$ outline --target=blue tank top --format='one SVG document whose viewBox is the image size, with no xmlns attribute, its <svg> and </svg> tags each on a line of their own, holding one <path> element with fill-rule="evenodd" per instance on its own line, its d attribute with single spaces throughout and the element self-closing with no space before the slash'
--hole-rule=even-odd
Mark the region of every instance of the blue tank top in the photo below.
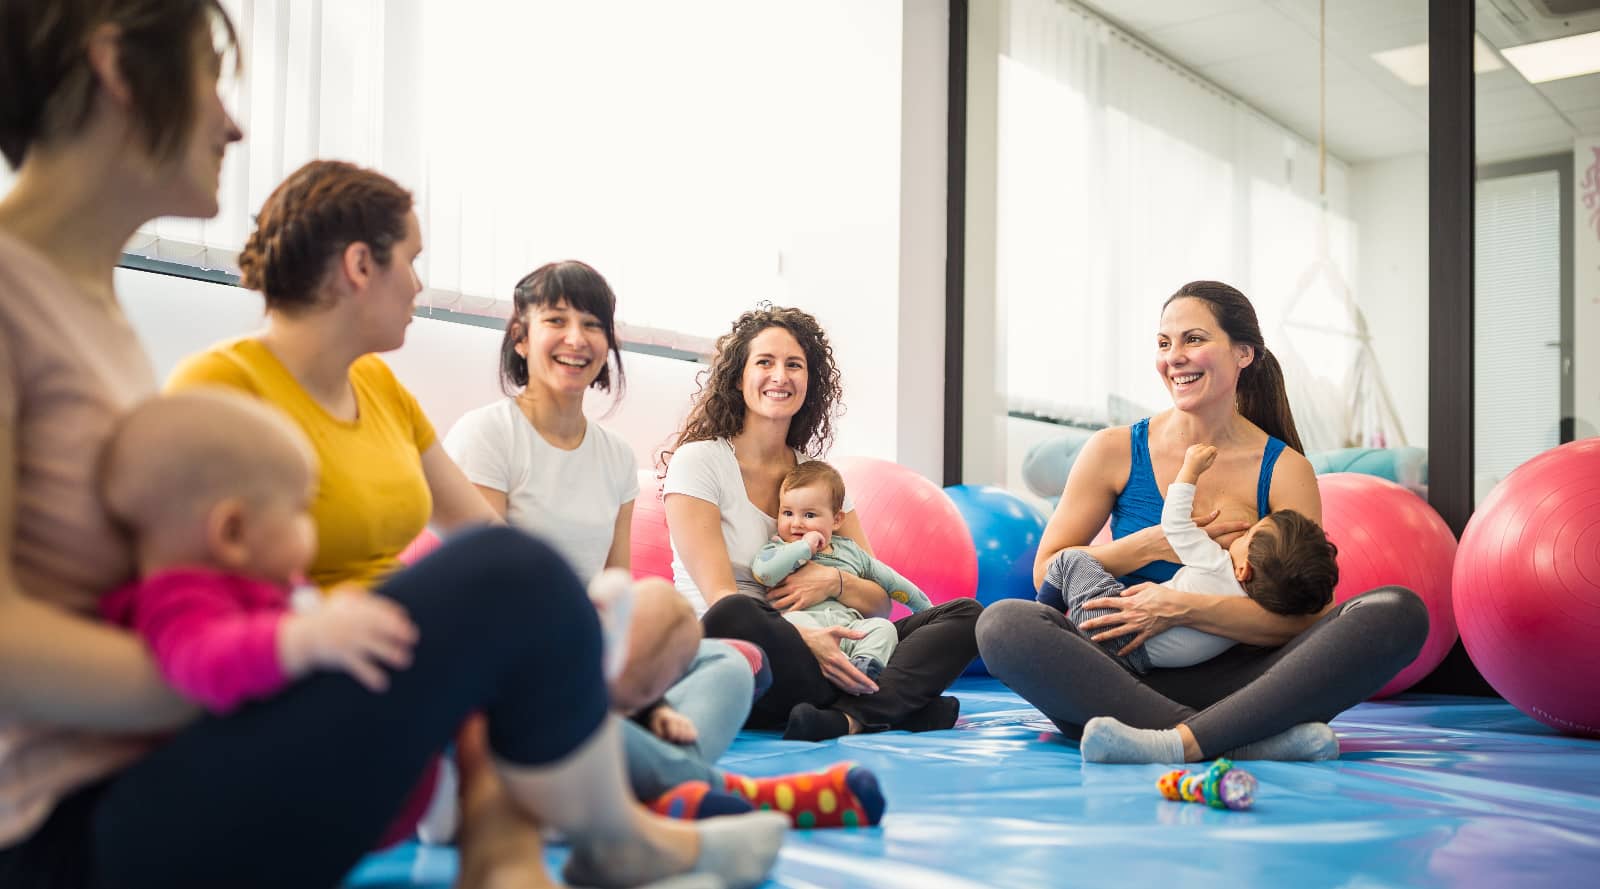
<svg viewBox="0 0 1600 889">
<path fill-rule="evenodd" d="M 1130 426 L 1131 461 L 1128 479 L 1111 512 L 1112 537 L 1117 539 L 1148 527 L 1159 525 L 1165 497 L 1157 487 L 1148 444 L 1148 417 Z M 1284 441 L 1270 435 L 1262 456 L 1257 491 L 1258 518 L 1270 512 L 1270 488 L 1275 463 L 1286 445 Z M 1156 561 L 1118 578 L 1125 586 L 1147 581 L 1160 583 L 1168 581 L 1182 565 L 1169 561 Z"/>
</svg>

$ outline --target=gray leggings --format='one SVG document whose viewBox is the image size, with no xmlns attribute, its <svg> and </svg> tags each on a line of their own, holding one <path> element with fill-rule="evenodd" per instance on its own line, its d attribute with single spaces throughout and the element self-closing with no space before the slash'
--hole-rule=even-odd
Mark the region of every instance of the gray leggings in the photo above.
<svg viewBox="0 0 1600 889">
<path fill-rule="evenodd" d="M 1428 634 L 1428 614 L 1422 601 L 1407 589 L 1391 586 L 1365 593 L 1342 604 L 1289 643 L 1274 649 L 1239 644 L 1210 660 L 1186 668 L 1154 669 L 1145 676 L 1134 676 L 1076 628 L 1065 615 L 1037 602 L 1009 599 L 987 606 L 977 625 L 977 642 L 988 670 L 1049 717 L 1067 737 L 1077 740 L 1087 719 L 1106 714 L 1136 728 L 1166 729 L 1186 723 L 1208 758 L 1308 721 L 1326 721 L 1366 698 L 1416 658 Z"/>
</svg>

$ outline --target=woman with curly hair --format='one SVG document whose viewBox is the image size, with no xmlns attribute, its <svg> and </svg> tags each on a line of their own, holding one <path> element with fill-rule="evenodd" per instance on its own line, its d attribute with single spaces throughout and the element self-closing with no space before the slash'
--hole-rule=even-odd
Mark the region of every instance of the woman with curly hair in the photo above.
<svg viewBox="0 0 1600 889">
<path fill-rule="evenodd" d="M 918 731 L 951 728 L 958 714 L 958 700 L 941 694 L 976 655 L 975 626 L 981 607 L 973 600 L 956 600 L 895 622 L 900 642 L 893 659 L 875 682 L 860 671 L 839 648 L 840 640 L 860 635 L 844 627 L 799 628 L 783 619 L 782 612 L 802 609 L 832 598 L 868 616 L 887 616 L 891 603 L 883 589 L 873 582 L 812 562 L 769 590 L 752 576 L 750 562 L 774 532 L 782 478 L 803 459 L 822 456 L 830 444 L 842 387 L 830 343 L 816 319 L 802 310 L 778 307 L 746 312 L 717 343 L 716 353 L 672 450 L 666 453 L 665 508 L 673 546 L 675 585 L 700 610 L 707 635 L 750 640 L 768 652 L 774 675 L 773 686 L 753 708 L 747 727 L 782 728 L 786 739 L 822 740 L 850 733 L 896 729 Z M 839 533 L 872 550 L 847 495 Z"/>
</svg>

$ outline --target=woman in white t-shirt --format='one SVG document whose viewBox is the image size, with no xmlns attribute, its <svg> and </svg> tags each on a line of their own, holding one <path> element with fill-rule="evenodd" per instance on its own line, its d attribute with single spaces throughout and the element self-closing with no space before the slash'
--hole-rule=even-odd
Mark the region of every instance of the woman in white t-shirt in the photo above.
<svg viewBox="0 0 1600 889">
<path fill-rule="evenodd" d="M 958 714 L 958 700 L 941 694 L 977 654 L 974 630 L 982 606 L 961 598 L 896 621 L 900 641 L 893 658 L 875 683 L 854 666 L 839 648 L 839 640 L 860 635 L 844 627 L 801 629 L 783 619 L 780 611 L 807 608 L 831 597 L 867 616 L 888 616 L 891 602 L 884 590 L 872 581 L 811 562 L 769 591 L 752 576 L 749 562 L 775 533 L 780 481 L 805 455 L 822 456 L 829 444 L 841 386 L 831 347 L 815 317 L 795 308 L 770 308 L 743 314 L 718 342 L 716 354 L 668 460 L 663 490 L 674 555 L 675 585 L 700 610 L 707 635 L 750 640 L 768 652 L 774 676 L 772 688 L 754 705 L 747 726 L 783 729 L 788 739 L 821 740 L 849 733 L 887 729 L 926 730 L 951 728 Z M 847 495 L 844 521 L 838 532 L 872 551 Z"/>
<path fill-rule="evenodd" d="M 542 538 L 564 556 L 581 579 L 589 580 L 607 568 L 630 569 L 630 523 L 639 486 L 634 451 L 623 438 L 585 417 L 582 398 L 590 387 L 621 396 L 624 374 L 614 324 L 615 297 L 604 277 L 583 262 L 567 261 L 543 265 L 523 278 L 513 290 L 514 309 L 501 346 L 500 379 L 508 397 L 465 414 L 446 437 L 445 448 L 496 511 L 512 525 Z M 630 779 L 639 798 L 652 801 L 684 781 L 705 781 L 720 788 L 722 776 L 710 767 L 724 753 L 747 716 L 755 688 L 750 661 L 730 645 L 701 638 L 693 616 L 668 585 L 638 586 L 628 669 L 613 687 L 613 707 L 627 713 L 643 710 L 664 701 L 645 721 L 675 744 L 634 722 L 624 723 Z M 693 723 L 692 739 L 656 722 L 663 711 Z"/>
</svg>

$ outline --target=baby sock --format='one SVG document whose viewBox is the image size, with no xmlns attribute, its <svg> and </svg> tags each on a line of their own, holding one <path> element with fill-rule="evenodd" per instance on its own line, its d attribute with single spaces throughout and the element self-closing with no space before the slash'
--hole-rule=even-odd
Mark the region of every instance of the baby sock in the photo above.
<svg viewBox="0 0 1600 889">
<path fill-rule="evenodd" d="M 865 655 L 851 657 L 851 663 L 870 679 L 876 681 L 885 668 L 885 664 L 878 659 Z"/>
<path fill-rule="evenodd" d="M 634 602 L 634 585 L 630 572 L 619 568 L 610 568 L 595 576 L 588 585 L 587 593 L 600 618 L 603 641 L 603 655 L 604 675 L 608 683 L 614 681 L 621 673 L 625 664 L 628 648 L 628 629 Z"/>
<path fill-rule="evenodd" d="M 1036 601 L 1049 607 L 1053 610 L 1062 613 L 1066 613 L 1067 607 L 1062 590 L 1046 580 L 1040 587 L 1036 595 Z"/>
<path fill-rule="evenodd" d="M 1184 759 L 1182 738 L 1176 729 L 1150 730 L 1132 728 L 1111 717 L 1095 717 L 1086 722 L 1080 743 L 1080 752 L 1084 762 L 1107 763 L 1183 763 Z"/>
<path fill-rule="evenodd" d="M 740 795 L 713 790 L 706 781 L 689 781 L 675 787 L 656 799 L 648 803 L 648 808 L 657 814 L 684 820 L 696 820 L 726 815 L 743 814 L 754 810 L 754 806 Z"/>
<path fill-rule="evenodd" d="M 1319 722 L 1308 722 L 1299 724 L 1270 737 L 1240 747 L 1226 754 L 1226 758 L 1233 760 L 1321 761 L 1335 759 L 1339 756 L 1339 745 L 1337 736 L 1327 724 Z"/>
<path fill-rule="evenodd" d="M 728 792 L 742 797 L 758 808 L 774 810 L 786 814 L 797 828 L 873 826 L 879 822 L 886 804 L 875 774 L 867 768 L 845 761 L 823 771 L 800 773 L 768 778 L 755 778 L 731 774 L 725 775 L 724 786 Z"/>
</svg>

